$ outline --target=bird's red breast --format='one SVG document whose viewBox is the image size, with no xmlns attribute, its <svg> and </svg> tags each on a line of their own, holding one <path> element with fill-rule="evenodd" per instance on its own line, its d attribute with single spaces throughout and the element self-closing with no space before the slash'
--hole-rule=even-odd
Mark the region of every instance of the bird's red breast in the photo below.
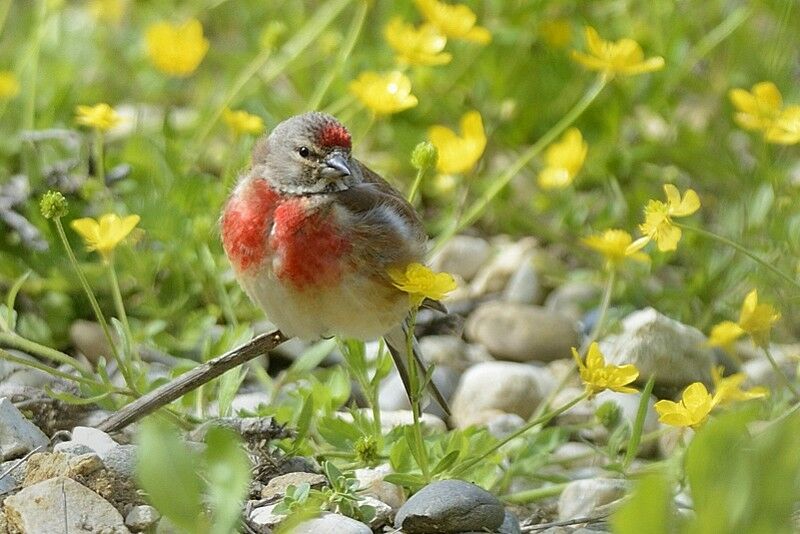
<svg viewBox="0 0 800 534">
<path fill-rule="evenodd" d="M 266 260 L 271 260 L 270 265 L 278 279 L 292 285 L 295 289 L 302 290 L 333 285 L 339 282 L 346 267 L 346 256 L 351 250 L 350 242 L 333 219 L 334 213 L 328 209 L 314 209 L 308 197 L 282 195 L 271 189 L 264 180 L 254 179 L 230 198 L 222 218 L 222 239 L 226 252 L 238 272 L 245 272 L 261 268 Z"/>
</svg>

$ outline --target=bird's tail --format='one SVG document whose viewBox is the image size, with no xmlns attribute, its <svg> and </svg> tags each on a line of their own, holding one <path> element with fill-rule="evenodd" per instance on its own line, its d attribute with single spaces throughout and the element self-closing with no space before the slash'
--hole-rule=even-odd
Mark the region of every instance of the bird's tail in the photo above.
<svg viewBox="0 0 800 534">
<path fill-rule="evenodd" d="M 409 369 L 410 359 L 407 348 L 407 334 L 409 326 L 405 321 L 394 328 L 384 336 L 387 347 L 392 357 L 409 399 L 411 399 L 411 387 Z M 428 375 L 429 368 L 423 361 L 417 340 L 414 337 L 411 351 L 418 370 L 417 375 L 421 381 Z M 431 395 L 447 416 L 452 415 L 447 402 L 431 378 L 427 381 L 427 388 Z"/>
</svg>

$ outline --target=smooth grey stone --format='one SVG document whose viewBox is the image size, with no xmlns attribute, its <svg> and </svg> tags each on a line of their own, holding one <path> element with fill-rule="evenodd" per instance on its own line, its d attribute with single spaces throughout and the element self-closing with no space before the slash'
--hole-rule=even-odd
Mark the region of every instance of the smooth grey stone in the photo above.
<svg viewBox="0 0 800 534">
<path fill-rule="evenodd" d="M 509 302 L 491 301 L 479 306 L 466 320 L 465 331 L 467 338 L 486 347 L 491 354 L 498 359 L 522 362 L 537 361 L 546 362 L 571 357 L 571 348 L 579 346 L 580 337 L 576 322 L 568 317 L 539 306 Z"/>
<path fill-rule="evenodd" d="M 324 533 L 349 534 L 373 534 L 372 528 L 365 524 L 343 515 L 332 513 L 323 513 L 321 516 L 304 522 L 298 525 L 292 530 L 292 534 L 320 534 Z"/>
<path fill-rule="evenodd" d="M 496 497 L 476 485 L 460 480 L 445 480 L 431 483 L 412 496 L 398 511 L 395 520 L 395 527 L 408 534 L 451 533 L 486 530 L 493 531 L 497 529 L 503 524 L 505 515 L 504 507 Z"/>
<path fill-rule="evenodd" d="M 130 510 L 125 518 L 125 524 L 132 532 L 141 532 L 156 525 L 161 517 L 160 513 L 153 507 L 148 505 L 140 505 L 134 507 Z"/>
<path fill-rule="evenodd" d="M 94 453 L 93 449 L 81 443 L 77 443 L 72 441 L 59 442 L 53 447 L 53 451 L 65 454 L 71 456 L 78 456 L 90 453 Z"/>
<path fill-rule="evenodd" d="M 9 399 L 3 397 L 0 401 L 0 460 L 7 460 L 21 457 L 37 447 L 46 446 L 49 442 L 48 437 L 19 411 Z"/>
<path fill-rule="evenodd" d="M 622 331 L 619 335 L 611 336 L 602 341 L 600 347 L 608 363 L 617 365 L 634 364 L 639 371 L 639 382 L 646 382 L 651 376 L 655 376 L 657 386 L 682 388 L 696 381 L 711 383 L 710 371 L 715 362 L 713 352 L 707 344 L 706 336 L 696 328 L 683 324 L 668 317 L 650 307 L 630 314 L 622 320 Z"/>
<path fill-rule="evenodd" d="M 121 476 L 131 478 L 135 477 L 135 472 L 137 460 L 137 451 L 138 447 L 135 445 L 120 445 L 105 453 L 101 458 L 105 467 L 109 470 Z"/>
<path fill-rule="evenodd" d="M 459 276 L 466 281 L 471 280 L 492 254 L 492 247 L 487 241 L 479 237 L 463 235 L 456 235 L 451 238 L 438 253 L 431 258 L 431 269 L 446 272 Z"/>
<path fill-rule="evenodd" d="M 101 456 L 105 455 L 108 451 L 120 445 L 111 438 L 109 434 L 96 428 L 81 426 L 77 426 L 72 431 L 71 441 L 85 445 Z"/>
<path fill-rule="evenodd" d="M 584 517 L 590 517 L 597 508 L 615 501 L 623 497 L 628 489 L 627 481 L 620 479 L 598 478 L 577 480 L 568 484 L 560 495 L 558 503 L 558 516 L 561 521 Z"/>
</svg>

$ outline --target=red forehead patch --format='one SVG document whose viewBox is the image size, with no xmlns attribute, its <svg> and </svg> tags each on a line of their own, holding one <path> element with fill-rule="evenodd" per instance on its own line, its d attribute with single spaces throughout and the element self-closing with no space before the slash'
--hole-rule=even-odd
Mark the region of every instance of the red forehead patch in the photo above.
<svg viewBox="0 0 800 534">
<path fill-rule="evenodd" d="M 319 133 L 317 141 L 321 147 L 342 147 L 347 149 L 351 149 L 351 137 L 347 129 L 339 123 L 329 122 L 324 124 Z"/>
</svg>

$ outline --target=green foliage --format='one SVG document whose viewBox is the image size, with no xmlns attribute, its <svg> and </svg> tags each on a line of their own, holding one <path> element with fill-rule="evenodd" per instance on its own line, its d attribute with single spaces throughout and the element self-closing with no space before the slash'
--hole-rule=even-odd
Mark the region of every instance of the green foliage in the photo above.
<svg viewBox="0 0 800 534">
<path fill-rule="evenodd" d="M 137 478 L 153 506 L 176 527 L 184 532 L 195 534 L 222 534 L 234 531 L 239 521 L 242 505 L 247 493 L 250 473 L 250 464 L 237 436 L 227 429 L 215 427 L 208 430 L 204 449 L 200 451 L 184 442 L 175 428 L 152 416 L 142 424 L 138 439 Z"/>
</svg>

